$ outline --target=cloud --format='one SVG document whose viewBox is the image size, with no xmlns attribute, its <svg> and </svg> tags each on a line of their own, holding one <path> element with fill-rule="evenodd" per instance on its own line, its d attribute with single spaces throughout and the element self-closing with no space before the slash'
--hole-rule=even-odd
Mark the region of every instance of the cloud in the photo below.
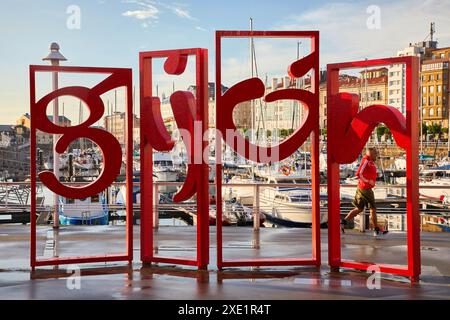
<svg viewBox="0 0 450 320">
<path fill-rule="evenodd" d="M 205 32 L 208 30 L 204 28 L 199 26 L 196 26 L 195 29 L 201 31 Z"/>
<path fill-rule="evenodd" d="M 292 15 L 274 23 L 270 29 L 275 30 L 320 30 L 320 64 L 321 68 L 330 63 L 387 57 L 392 57 L 411 43 L 423 41 L 428 35 L 431 21 L 436 23 L 436 32 L 435 37 L 439 42 L 439 47 L 450 46 L 450 14 L 450 1 L 426 0 L 402 0 L 394 1 L 380 0 L 376 2 L 380 10 L 380 29 L 369 29 L 366 23 L 371 15 L 366 9 L 373 4 L 372 0 L 360 2 L 349 2 L 341 0 L 341 2 L 327 3 L 312 9 Z M 263 81 L 267 73 L 270 80 L 272 76 L 285 76 L 288 65 L 294 61 L 296 56 L 296 43 L 295 38 L 291 41 L 255 39 L 256 54 L 258 65 L 259 76 Z M 222 74 L 224 84 L 231 85 L 250 76 L 249 50 L 248 43 L 242 42 L 240 46 L 238 40 L 227 40 L 223 50 Z M 310 53 L 310 41 L 302 38 L 301 51 L 302 56 Z M 227 42 L 236 41 L 235 46 L 230 51 Z"/>
<path fill-rule="evenodd" d="M 179 17 L 184 18 L 191 20 L 196 20 L 190 14 L 188 10 L 178 7 L 172 7 L 172 11 Z"/>
<path fill-rule="evenodd" d="M 190 12 L 185 5 L 181 4 L 174 4 L 170 5 L 165 3 L 151 0 L 122 0 L 123 3 L 132 5 L 137 6 L 137 9 L 127 10 L 121 14 L 126 17 L 131 17 L 145 22 L 141 24 L 144 28 L 150 27 L 148 26 L 157 21 L 162 13 L 166 10 L 169 11 L 179 18 L 195 21 L 199 20 L 192 16 Z"/>
<path fill-rule="evenodd" d="M 159 10 L 155 6 L 150 3 L 138 1 L 130 0 L 125 0 L 124 3 L 137 5 L 139 9 L 137 10 L 129 10 L 122 13 L 122 15 L 126 17 L 130 17 L 134 18 L 138 20 L 146 20 L 146 22 L 142 23 L 143 28 L 144 27 L 148 27 L 149 23 L 153 20 L 154 21 L 158 19 L 159 19 Z"/>
<path fill-rule="evenodd" d="M 388 1 L 376 1 L 380 11 L 380 29 L 368 29 L 367 21 L 371 14 L 367 12 L 367 8 L 372 5 L 373 1 L 327 3 L 315 9 L 291 16 L 282 23 L 275 25 L 273 29 L 290 30 L 320 30 L 321 44 L 321 65 L 332 62 L 357 59 L 372 58 L 387 56 L 395 56 L 397 52 L 412 43 L 423 41 L 427 36 L 431 22 L 436 22 L 437 37 L 441 46 L 448 46 L 450 42 L 450 32 L 447 27 L 450 23 L 450 2 L 435 0 L 410 0 Z"/>
<path fill-rule="evenodd" d="M 151 10 L 145 9 L 147 10 L 143 10 L 127 11 L 125 12 L 121 15 L 128 17 L 133 17 L 139 20 L 145 20 L 150 18 L 153 19 L 158 19 L 157 13 L 159 12 L 156 10 Z"/>
</svg>

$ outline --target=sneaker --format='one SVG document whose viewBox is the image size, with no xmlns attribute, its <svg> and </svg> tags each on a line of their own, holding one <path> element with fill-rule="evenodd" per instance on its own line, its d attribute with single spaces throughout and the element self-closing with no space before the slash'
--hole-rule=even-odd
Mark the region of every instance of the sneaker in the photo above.
<svg viewBox="0 0 450 320">
<path fill-rule="evenodd" d="M 386 230 L 381 229 L 378 227 L 377 226 L 374 230 L 374 234 L 373 232 L 374 237 L 377 237 L 382 236 L 387 234 L 389 232 Z"/>
<path fill-rule="evenodd" d="M 345 226 L 347 225 L 347 221 L 344 219 L 342 219 L 340 224 L 342 233 L 345 234 Z"/>
</svg>

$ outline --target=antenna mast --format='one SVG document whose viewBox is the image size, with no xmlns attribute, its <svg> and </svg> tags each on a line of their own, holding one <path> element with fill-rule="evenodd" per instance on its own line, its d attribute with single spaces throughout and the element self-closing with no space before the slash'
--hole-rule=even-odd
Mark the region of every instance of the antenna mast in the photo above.
<svg viewBox="0 0 450 320">
<path fill-rule="evenodd" d="M 435 33 L 435 24 L 433 21 L 430 26 L 430 40 L 432 43 L 434 39 L 433 38 L 433 37 Z"/>
</svg>

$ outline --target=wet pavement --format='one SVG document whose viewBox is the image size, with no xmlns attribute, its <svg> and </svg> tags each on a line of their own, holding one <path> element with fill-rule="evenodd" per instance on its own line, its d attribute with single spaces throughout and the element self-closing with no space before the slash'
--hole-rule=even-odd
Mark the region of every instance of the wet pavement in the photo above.
<svg viewBox="0 0 450 320">
<path fill-rule="evenodd" d="M 211 228 L 210 266 L 208 271 L 198 271 L 194 268 L 163 265 L 143 267 L 139 261 L 139 227 L 134 227 L 134 263 L 102 263 L 77 266 L 41 267 L 32 273 L 29 264 L 29 227 L 21 225 L 0 225 L 0 299 L 262 299 L 266 300 L 289 299 L 450 299 L 450 233 L 421 233 L 422 275 L 419 283 L 411 285 L 406 278 L 382 274 L 379 289 L 369 289 L 374 283 L 368 273 L 346 269 L 332 273 L 327 266 L 327 230 L 322 230 L 322 255 L 323 265 L 320 269 L 309 267 L 233 268 L 217 271 L 216 264 L 215 228 Z M 224 258 L 236 259 L 255 258 L 294 257 L 305 258 L 311 255 L 311 232 L 307 229 L 262 228 L 256 235 L 251 228 L 230 227 L 224 229 Z M 57 234 L 49 227 L 38 227 L 37 253 L 39 258 L 54 256 L 84 255 L 123 252 L 125 247 L 125 230 L 123 226 L 74 227 L 63 227 Z M 348 259 L 394 264 L 406 264 L 406 234 L 399 232 L 392 232 L 382 239 L 375 239 L 369 233 L 349 232 L 342 236 L 342 256 Z M 196 253 L 195 227 L 162 227 L 155 232 L 158 256 L 193 258 Z"/>
</svg>

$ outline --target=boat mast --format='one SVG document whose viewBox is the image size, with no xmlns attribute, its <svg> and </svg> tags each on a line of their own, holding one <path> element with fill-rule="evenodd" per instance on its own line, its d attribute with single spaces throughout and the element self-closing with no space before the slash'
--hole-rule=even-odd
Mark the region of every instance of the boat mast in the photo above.
<svg viewBox="0 0 450 320">
<path fill-rule="evenodd" d="M 80 125 L 83 121 L 83 109 L 82 102 L 80 99 L 79 104 L 79 123 Z M 81 138 L 80 141 L 80 151 L 83 152 L 84 150 L 84 142 L 85 142 L 84 138 Z"/>
<path fill-rule="evenodd" d="M 254 37 L 250 36 L 249 43 L 250 66 L 251 74 L 251 78 L 255 77 L 254 76 L 254 57 L 253 53 L 254 43 L 253 38 Z M 255 105 L 254 100 L 251 100 L 250 108 L 251 114 L 251 126 L 250 139 L 251 143 L 254 143 L 254 126 L 255 128 L 254 118 L 255 114 L 254 109 Z M 252 32 L 253 30 L 253 19 L 254 18 L 250 17 L 249 20 L 250 31 Z M 252 179 L 254 179 L 254 165 L 253 163 L 251 167 Z"/>
</svg>

